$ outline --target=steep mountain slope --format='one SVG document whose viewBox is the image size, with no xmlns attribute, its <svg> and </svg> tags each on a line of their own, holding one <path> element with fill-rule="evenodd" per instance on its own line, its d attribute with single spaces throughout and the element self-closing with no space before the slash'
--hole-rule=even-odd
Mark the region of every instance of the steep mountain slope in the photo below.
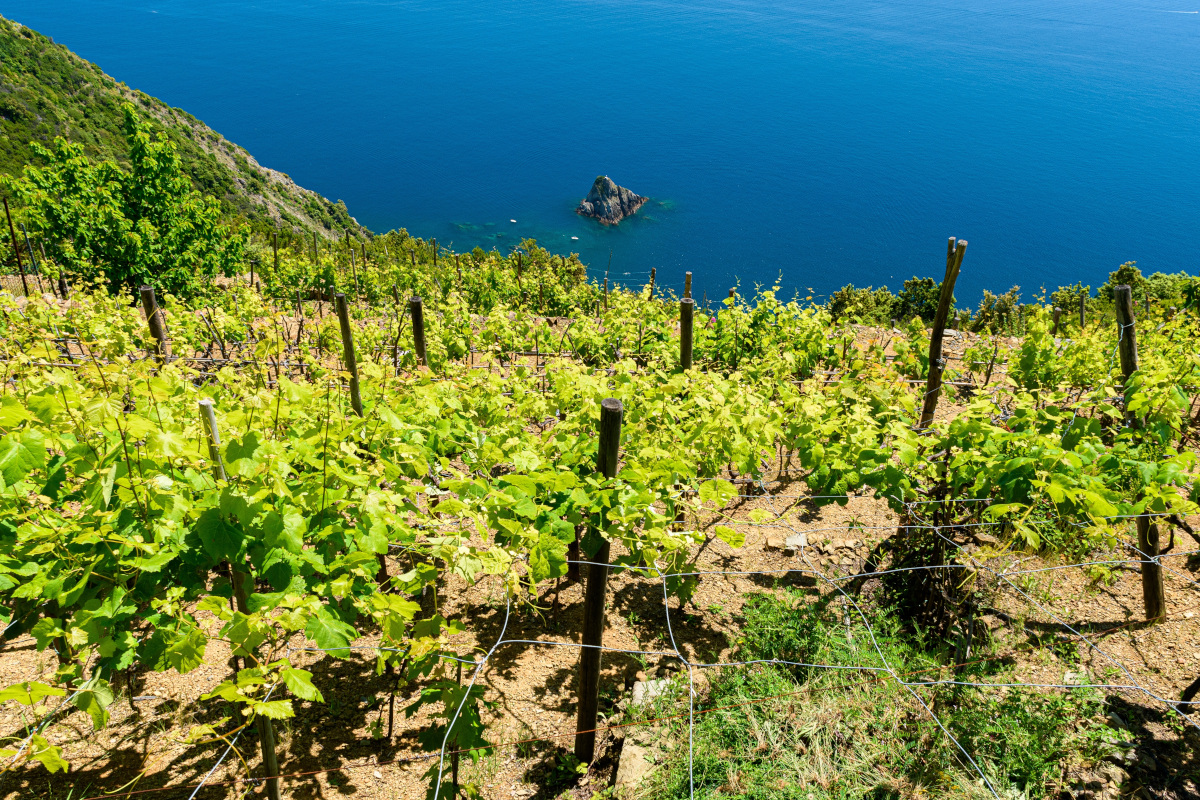
<svg viewBox="0 0 1200 800">
<path fill-rule="evenodd" d="M 333 239 L 347 229 L 360 230 L 341 201 L 335 203 L 296 184 L 287 174 L 261 166 L 250 154 L 186 112 L 118 82 L 96 66 L 26 26 L 0 16 L 0 173 L 15 174 L 34 158 L 27 144 L 32 140 L 48 144 L 56 135 L 83 144 L 89 157 L 128 164 L 127 148 L 122 129 L 122 103 L 130 102 L 177 145 L 183 167 L 198 189 L 219 199 L 230 218 L 241 218 L 257 229 L 272 230 L 277 227 L 314 230 Z"/>
</svg>

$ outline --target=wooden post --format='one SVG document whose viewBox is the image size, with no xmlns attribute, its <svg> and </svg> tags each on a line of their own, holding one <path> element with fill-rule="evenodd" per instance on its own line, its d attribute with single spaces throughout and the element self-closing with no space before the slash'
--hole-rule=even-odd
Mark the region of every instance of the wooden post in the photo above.
<svg viewBox="0 0 1200 800">
<path fill-rule="evenodd" d="M 269 800 L 279 800 L 278 776 L 279 772 L 273 725 L 270 719 L 260 715 L 257 722 L 265 771 L 268 779 L 266 783 Z M 221 482 L 227 480 L 219 450 L 220 440 L 212 402 L 209 398 L 198 401 L 203 425 L 207 429 L 210 457 L 213 463 L 214 477 Z M 231 581 L 238 609 L 243 613 L 249 613 L 248 602 L 252 584 L 249 575 L 230 564 Z"/>
<path fill-rule="evenodd" d="M 61 271 L 61 266 L 60 269 L 60 273 L 58 279 L 59 294 L 63 300 L 69 300 L 69 288 L 64 276 Z"/>
<path fill-rule="evenodd" d="M 251 258 L 249 261 L 250 268 L 248 284 L 249 288 L 253 289 L 255 281 L 254 269 L 255 259 Z"/>
<path fill-rule="evenodd" d="M 736 287 L 731 287 L 729 290 L 729 295 L 728 293 L 729 298 L 735 298 L 736 296 Z"/>
<path fill-rule="evenodd" d="M 1085 329 L 1086 319 L 1086 295 L 1081 295 L 1079 301 L 1079 319 L 1081 332 Z"/>
<path fill-rule="evenodd" d="M 151 335 L 156 340 L 158 356 L 163 360 L 171 356 L 171 350 L 162 313 L 157 304 L 154 289 L 149 286 L 142 286 L 139 292 Z"/>
<path fill-rule="evenodd" d="M 207 436 L 210 459 L 212 461 L 214 478 L 219 481 L 226 481 L 227 477 L 219 451 L 220 441 L 212 400 L 208 399 L 203 399 L 198 402 L 203 424 L 207 431 Z"/>
<path fill-rule="evenodd" d="M 607 277 L 605 277 L 604 282 L 604 311 L 607 312 L 609 308 L 609 281 Z"/>
<path fill-rule="evenodd" d="M 1141 552 L 1141 569 L 1145 614 L 1148 622 L 1165 618 L 1165 591 L 1162 567 L 1158 562 L 1152 560 L 1160 554 L 1159 529 L 1149 516 L 1144 513 L 1137 516 L 1135 520 L 1138 537 L 1138 548 Z M 1124 383 L 1126 387 L 1131 377 L 1138 369 L 1138 355 L 1131 286 L 1121 285 L 1114 288 L 1114 297 L 1118 327 L 1118 345 Z M 1126 396 L 1125 422 L 1130 428 L 1141 428 L 1141 421 L 1128 408 Z"/>
<path fill-rule="evenodd" d="M 680 302 L 680 360 L 682 369 L 686 371 L 692 367 L 693 335 L 693 323 L 694 301 L 691 297 L 685 297 Z"/>
<path fill-rule="evenodd" d="M 1060 318 L 1062 313 L 1062 308 L 1055 307 L 1053 310 L 1053 323 L 1052 336 L 1058 337 L 1059 333 Z"/>
<path fill-rule="evenodd" d="M 264 769 L 267 777 L 266 786 L 268 800 L 280 800 L 279 779 L 278 781 L 279 769 L 276 751 L 275 735 L 272 720 L 260 714 L 257 719 Z"/>
<path fill-rule="evenodd" d="M 942 357 L 942 345 L 945 325 L 953 294 L 954 285 L 960 269 L 967 244 L 965 240 L 956 240 L 951 236 L 948 242 L 946 274 L 942 283 L 939 301 L 932 328 L 929 355 L 929 367 L 922 411 L 917 428 L 925 428 L 932 421 L 940 393 L 944 368 Z"/>
<path fill-rule="evenodd" d="M 349 258 L 352 271 L 352 275 L 354 283 L 356 300 L 358 300 L 360 292 L 359 284 L 355 262 L 354 252 L 352 247 L 348 247 Z"/>
<path fill-rule="evenodd" d="M 455 751 L 452 755 L 452 775 L 451 779 L 452 787 L 452 797 L 457 797 L 459 793 L 459 774 L 460 754 L 457 747 Z M 460 687 L 462 684 L 462 661 L 457 659 L 456 672 L 456 682 Z"/>
<path fill-rule="evenodd" d="M 685 277 L 684 298 L 692 298 L 692 272 L 688 271 L 685 273 Z"/>
<path fill-rule="evenodd" d="M 296 337 L 296 346 L 300 347 L 305 318 L 304 317 L 303 302 L 300 290 L 296 290 L 296 310 L 298 322 Z"/>
<path fill-rule="evenodd" d="M 1130 377 L 1138 368 L 1138 356 L 1136 332 L 1133 310 L 1131 286 L 1121 285 L 1114 288 L 1114 295 L 1116 318 L 1118 326 L 1118 347 L 1124 382 L 1127 383 Z M 1138 427 L 1137 417 L 1126 408 L 1125 415 L 1126 424 L 1131 427 Z"/>
<path fill-rule="evenodd" d="M 654 295 L 656 272 L 656 268 L 652 267 L 650 271 L 649 288 L 650 289 L 649 296 L 652 300 Z"/>
<path fill-rule="evenodd" d="M 353 340 L 348 307 L 344 293 L 339 293 L 335 296 L 337 313 L 339 320 L 343 345 L 343 353 L 345 365 L 350 375 L 350 390 L 352 406 L 356 416 L 363 417 L 363 409 L 361 401 L 356 355 Z"/>
<path fill-rule="evenodd" d="M 522 278 L 522 270 L 523 264 L 522 259 L 522 255 L 519 251 L 517 254 L 517 260 L 516 275 L 519 292 L 523 295 L 524 290 L 523 290 L 521 278 Z"/>
<path fill-rule="evenodd" d="M 26 276 L 21 257 L 18 241 L 16 237 L 15 230 L 11 215 L 7 198 L 5 197 L 3 202 L 10 231 L 11 242 L 15 254 L 25 296 L 29 296 L 29 291 Z"/>
<path fill-rule="evenodd" d="M 609 569 L 609 542 L 600 531 L 603 543 L 590 559 L 584 601 L 584 627 L 580 660 L 580 682 L 577 726 L 574 753 L 581 762 L 589 765 L 594 758 L 598 709 L 602 638 L 605 619 L 606 586 Z M 609 398 L 601 401 L 599 444 L 596 469 L 607 479 L 616 476 L 623 410 L 620 400 Z"/>
<path fill-rule="evenodd" d="M 312 234 L 313 244 L 313 264 L 315 268 L 319 263 L 318 234 L 314 230 Z"/>
<path fill-rule="evenodd" d="M 423 300 L 419 297 L 412 297 L 409 302 L 409 308 L 413 326 L 414 346 L 419 364 L 428 366 L 423 314 Z"/>
</svg>

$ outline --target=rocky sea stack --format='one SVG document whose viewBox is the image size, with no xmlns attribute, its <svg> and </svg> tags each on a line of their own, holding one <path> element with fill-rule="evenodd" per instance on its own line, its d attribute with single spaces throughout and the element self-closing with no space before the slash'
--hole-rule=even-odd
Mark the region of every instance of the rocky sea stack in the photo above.
<svg viewBox="0 0 1200 800">
<path fill-rule="evenodd" d="M 597 219 L 603 224 L 616 225 L 623 219 L 634 214 L 648 199 L 616 184 L 608 176 L 598 176 L 586 198 L 582 200 L 576 210 L 581 215 Z"/>
</svg>

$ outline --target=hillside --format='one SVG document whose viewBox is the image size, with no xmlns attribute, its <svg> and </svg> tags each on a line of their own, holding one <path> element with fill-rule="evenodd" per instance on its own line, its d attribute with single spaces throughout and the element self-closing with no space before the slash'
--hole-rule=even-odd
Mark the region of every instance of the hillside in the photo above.
<svg viewBox="0 0 1200 800">
<path fill-rule="evenodd" d="M 47 143 L 58 135 L 84 145 L 88 156 L 128 165 L 127 145 L 122 130 L 122 103 L 133 102 L 145 117 L 176 144 L 184 169 L 199 190 L 218 198 L 230 218 L 244 220 L 256 229 L 292 228 L 314 230 L 334 239 L 347 229 L 359 228 L 341 201 L 334 202 L 296 184 L 287 174 L 261 166 L 249 153 L 187 113 L 113 79 L 96 66 L 26 26 L 0 16 L 0 173 L 15 175 L 32 159 L 28 144 L 31 140 Z"/>
</svg>

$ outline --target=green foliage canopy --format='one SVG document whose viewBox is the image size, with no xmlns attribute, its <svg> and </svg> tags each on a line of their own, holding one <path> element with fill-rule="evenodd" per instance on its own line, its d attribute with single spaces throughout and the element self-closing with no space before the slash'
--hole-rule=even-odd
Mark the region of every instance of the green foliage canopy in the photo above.
<svg viewBox="0 0 1200 800">
<path fill-rule="evenodd" d="M 27 166 L 21 179 L 0 178 L 0 183 L 17 197 L 24 208 L 25 220 L 44 244 L 52 261 L 63 266 L 75 276 L 103 278 L 115 292 L 148 283 L 164 291 L 181 295 L 196 294 L 215 274 L 232 274 L 243 258 L 246 238 L 220 222 L 220 203 L 195 191 L 181 167 L 175 146 L 164 137 L 152 137 L 129 104 L 125 108 L 125 129 L 132 165 L 128 173 L 109 160 L 94 164 L 84 155 L 82 146 L 57 137 L 50 150 L 33 141 L 30 148 L 45 161 L 44 166 Z"/>
</svg>

